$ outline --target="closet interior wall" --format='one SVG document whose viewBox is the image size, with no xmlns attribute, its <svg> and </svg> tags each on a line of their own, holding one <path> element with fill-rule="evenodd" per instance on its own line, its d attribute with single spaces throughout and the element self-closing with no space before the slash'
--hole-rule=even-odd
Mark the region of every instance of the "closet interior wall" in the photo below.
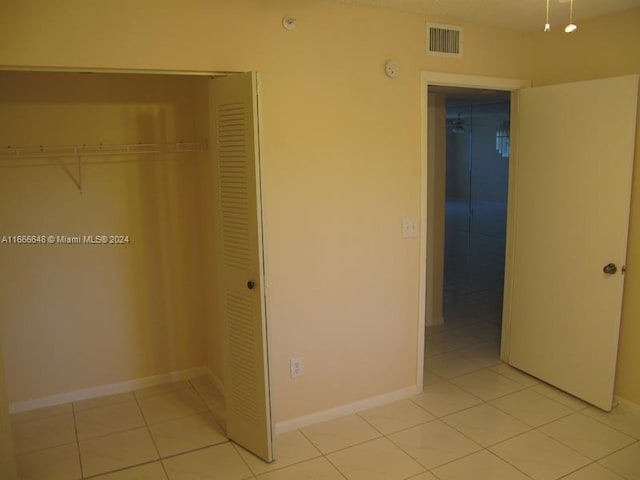
<svg viewBox="0 0 640 480">
<path fill-rule="evenodd" d="M 185 370 L 205 367 L 222 378 L 222 356 L 215 293 L 213 176 L 207 151 L 175 154 L 115 156 L 94 159 L 82 168 L 83 193 L 78 190 L 78 169 L 51 159 L 48 166 L 28 166 L 29 160 L 0 162 L 0 236 L 29 235 L 125 235 L 130 243 L 100 245 L 78 244 L 0 244 L 0 331 L 9 404 L 15 404 L 61 394 Z M 4 147 L 192 142 L 204 142 L 209 135 L 208 78 L 131 74 L 0 72 L 0 146 Z"/>
</svg>

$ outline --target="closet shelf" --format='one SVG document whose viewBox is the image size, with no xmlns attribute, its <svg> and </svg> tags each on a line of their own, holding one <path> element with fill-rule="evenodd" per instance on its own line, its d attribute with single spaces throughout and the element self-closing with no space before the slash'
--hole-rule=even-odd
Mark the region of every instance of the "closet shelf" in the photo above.
<svg viewBox="0 0 640 480">
<path fill-rule="evenodd" d="M 39 159 L 71 159 L 73 164 L 77 164 L 78 160 L 90 157 L 105 157 L 129 155 L 177 154 L 189 152 L 207 151 L 208 147 L 207 142 L 177 142 L 175 143 L 153 143 L 119 144 L 77 145 L 53 146 L 21 147 L 10 147 L 0 150 L 0 161 L 9 161 Z"/>
<path fill-rule="evenodd" d="M 171 155 L 192 152 L 199 152 L 208 150 L 208 143 L 203 142 L 149 143 L 127 144 L 69 145 L 63 146 L 43 146 L 23 148 L 10 147 L 0 150 L 0 168 L 53 166 L 73 167 L 78 170 L 75 176 L 68 168 L 69 175 L 80 192 L 83 193 L 83 166 L 90 164 L 123 162 L 123 160 L 114 160 L 115 157 L 149 155 Z M 97 158 L 102 156 L 102 160 Z"/>
</svg>

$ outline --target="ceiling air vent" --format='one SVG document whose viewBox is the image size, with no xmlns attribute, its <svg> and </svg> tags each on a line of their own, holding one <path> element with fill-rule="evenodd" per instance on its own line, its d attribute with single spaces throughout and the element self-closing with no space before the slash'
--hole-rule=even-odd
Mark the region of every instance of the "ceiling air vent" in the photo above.
<svg viewBox="0 0 640 480">
<path fill-rule="evenodd" d="M 437 55 L 458 57 L 462 55 L 462 49 L 463 31 L 462 27 L 441 24 L 427 23 L 427 53 L 431 55 Z"/>
</svg>

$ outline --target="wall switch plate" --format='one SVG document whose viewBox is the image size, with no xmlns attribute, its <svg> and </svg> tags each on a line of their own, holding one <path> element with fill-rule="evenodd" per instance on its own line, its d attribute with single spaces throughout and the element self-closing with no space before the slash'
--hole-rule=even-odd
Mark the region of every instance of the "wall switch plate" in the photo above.
<svg viewBox="0 0 640 480">
<path fill-rule="evenodd" d="M 290 373 L 291 379 L 295 379 L 303 375 L 304 371 L 304 361 L 302 357 L 297 358 L 290 358 Z"/>
<path fill-rule="evenodd" d="M 418 220 L 413 217 L 402 217 L 402 238 L 415 238 L 419 236 L 418 224 Z"/>
</svg>

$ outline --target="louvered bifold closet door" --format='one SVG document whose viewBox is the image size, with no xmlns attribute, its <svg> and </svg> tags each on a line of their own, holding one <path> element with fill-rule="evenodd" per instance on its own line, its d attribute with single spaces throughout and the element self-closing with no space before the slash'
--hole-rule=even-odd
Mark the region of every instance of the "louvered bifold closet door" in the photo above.
<svg viewBox="0 0 640 480">
<path fill-rule="evenodd" d="M 222 293 L 221 298 L 226 337 L 225 368 L 225 389 L 227 434 L 230 439 L 267 461 L 273 461 L 271 413 L 270 407 L 265 308 L 263 290 L 262 243 L 258 146 L 256 75 L 249 73 L 213 78 L 210 83 L 211 151 L 215 163 L 218 215 L 220 282 Z"/>
</svg>

